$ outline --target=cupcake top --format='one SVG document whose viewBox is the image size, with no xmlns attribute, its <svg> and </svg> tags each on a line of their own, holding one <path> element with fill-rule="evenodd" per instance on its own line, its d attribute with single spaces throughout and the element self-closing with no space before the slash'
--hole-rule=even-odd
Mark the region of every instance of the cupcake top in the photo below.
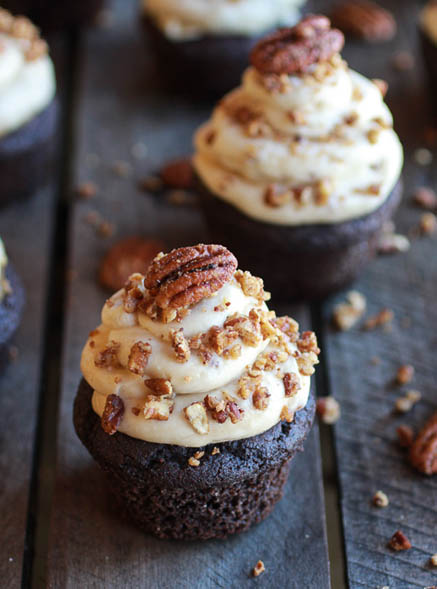
<svg viewBox="0 0 437 589">
<path fill-rule="evenodd" d="M 200 128 L 195 137 L 194 167 L 203 184 L 216 196 L 238 208 L 248 216 L 261 221 L 285 225 L 341 222 L 368 214 L 380 206 L 389 195 L 399 178 L 403 160 L 402 147 L 392 127 L 392 116 L 384 102 L 380 85 L 349 69 L 340 54 L 344 41 L 341 31 L 331 28 L 328 17 L 311 15 L 292 28 L 280 30 L 259 43 L 251 54 L 251 66 L 244 73 L 241 86 L 224 97 L 215 109 L 210 120 Z"/>
<path fill-rule="evenodd" d="M 422 28 L 429 38 L 431 40 L 437 45 L 437 0 L 429 0 L 426 4 L 421 13 L 420 19 Z"/>
<path fill-rule="evenodd" d="M 198 38 L 207 35 L 239 35 L 250 36 L 260 34 L 278 26 L 288 26 L 295 23 L 299 16 L 298 8 L 305 0 L 157 0 L 142 0 L 145 13 L 149 14 L 167 37 L 173 40 L 185 40 Z"/>
<path fill-rule="evenodd" d="M 17 129 L 29 121 L 46 107 L 54 97 L 56 88 L 54 69 L 52 62 L 48 55 L 47 43 L 40 38 L 38 29 L 26 18 L 21 16 L 14 17 L 6 10 L 0 8 L 0 137 Z"/>
<path fill-rule="evenodd" d="M 156 256 L 145 276 L 133 274 L 124 288 L 113 295 L 104 305 L 101 325 L 90 334 L 82 354 L 81 367 L 85 379 L 94 390 L 92 401 L 94 411 L 102 417 L 102 426 L 109 434 L 118 430 L 132 437 L 147 441 L 193 447 L 254 436 L 267 430 L 283 419 L 293 421 L 294 413 L 306 405 L 310 388 L 310 380 L 319 351 L 314 332 L 299 333 L 298 323 L 289 317 L 276 317 L 264 302 L 270 297 L 264 290 L 262 280 L 238 269 L 235 257 L 224 246 L 199 244 Z"/>
<path fill-rule="evenodd" d="M 6 277 L 6 271 L 8 260 L 5 248 L 2 240 L 0 237 L 0 303 L 6 295 L 10 290 L 10 286 L 8 281 Z"/>
</svg>

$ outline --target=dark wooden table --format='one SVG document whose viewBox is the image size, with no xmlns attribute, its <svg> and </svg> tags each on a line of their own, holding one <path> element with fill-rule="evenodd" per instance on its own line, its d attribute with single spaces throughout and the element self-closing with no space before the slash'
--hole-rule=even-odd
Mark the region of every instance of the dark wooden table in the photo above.
<svg viewBox="0 0 437 589">
<path fill-rule="evenodd" d="M 190 153 L 192 132 L 210 113 L 211 104 L 186 102 L 161 90 L 138 25 L 136 2 L 113 0 L 103 27 L 82 34 L 72 32 L 52 40 L 52 53 L 57 66 L 62 113 L 58 167 L 49 187 L 31 201 L 0 212 L 0 232 L 27 288 L 27 305 L 24 320 L 14 342 L 20 353 L 0 381 L 0 435 L 2 539 L 0 574 L 4 587 L 131 587 L 208 589 L 253 586 L 303 588 L 421 588 L 437 584 L 437 571 L 428 567 L 429 556 L 437 552 L 437 478 L 426 478 L 411 470 L 396 442 L 396 426 L 406 420 L 418 428 L 436 407 L 436 330 L 437 243 L 431 238 L 414 239 L 409 253 L 377 259 L 354 286 L 366 296 L 370 314 L 388 306 L 396 314 L 390 330 L 335 332 L 329 323 L 333 305 L 342 295 L 321 305 L 281 305 L 281 310 L 296 316 L 305 328 L 316 329 L 324 349 L 316 381 L 318 395 L 333 394 L 341 402 L 342 418 L 333 428 L 315 428 L 294 465 L 284 498 L 268 520 L 246 533 L 226 541 L 195 543 L 164 542 L 145 536 L 123 521 L 113 506 L 104 477 L 75 436 L 71 421 L 72 404 L 79 378 L 79 356 L 88 331 L 96 325 L 106 293 L 97 285 L 96 276 L 101 255 L 120 237 L 129 235 L 164 236 L 170 247 L 208 240 L 200 214 L 195 206 L 176 206 L 137 189 L 137 180 L 154 172 L 170 157 Z M 404 202 L 395 220 L 399 231 L 408 234 L 422 214 L 410 204 L 415 186 L 437 184 L 437 167 L 417 165 L 414 150 L 424 146 L 423 132 L 429 122 L 420 56 L 416 49 L 416 20 L 421 1 L 388 0 L 384 3 L 396 13 L 400 31 L 394 41 L 379 45 L 349 42 L 344 53 L 351 66 L 369 76 L 390 81 L 389 101 L 406 151 Z M 403 419 L 392 412 L 401 389 L 391 383 L 399 365 L 408 363 L 417 369 L 412 386 L 422 392 L 422 401 Z M 414 545 L 408 552 L 392 553 L 386 544 L 395 530 L 403 529 Z M 99 193 L 89 201 L 77 200 L 72 189 L 83 181 L 95 181 Z M 402 72 L 393 67 L 393 56 L 401 50 L 416 54 L 415 68 Z M 90 220 L 95 217 L 114 224 L 114 234 L 103 238 Z M 378 488 L 389 494 L 390 506 L 377 510 L 370 501 Z M 258 558 L 264 560 L 267 572 L 255 580 L 248 575 Z M 326 10 L 331 2 L 319 0 L 308 4 L 310 9 Z"/>
</svg>

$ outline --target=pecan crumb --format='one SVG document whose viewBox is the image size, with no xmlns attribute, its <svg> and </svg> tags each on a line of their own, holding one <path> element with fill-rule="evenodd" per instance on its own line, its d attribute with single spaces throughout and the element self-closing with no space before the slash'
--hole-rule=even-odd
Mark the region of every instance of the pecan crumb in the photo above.
<svg viewBox="0 0 437 589">
<path fill-rule="evenodd" d="M 283 378 L 284 387 L 285 391 L 285 397 L 291 397 L 296 395 L 300 388 L 300 384 L 298 376 L 294 373 L 286 373 Z"/>
<path fill-rule="evenodd" d="M 205 452 L 203 451 L 198 451 L 194 454 L 194 458 L 198 460 L 199 460 L 204 456 Z"/>
<path fill-rule="evenodd" d="M 252 398 L 253 404 L 256 409 L 260 410 L 264 410 L 268 408 L 270 394 L 268 392 L 267 388 L 259 386 L 254 392 Z"/>
<path fill-rule="evenodd" d="M 388 506 L 389 504 L 389 500 L 387 496 L 383 491 L 379 490 L 374 494 L 373 499 L 373 504 L 377 507 L 383 508 Z"/>
<path fill-rule="evenodd" d="M 411 543 L 402 531 L 398 530 L 393 535 L 389 543 L 390 548 L 396 551 L 400 551 L 407 550 L 411 548 Z"/>
<path fill-rule="evenodd" d="M 104 410 L 101 419 L 101 424 L 102 428 L 107 434 L 111 435 L 115 434 L 122 420 L 125 409 L 123 401 L 118 395 L 112 394 L 107 396 Z"/>
<path fill-rule="evenodd" d="M 188 342 L 185 337 L 183 332 L 183 328 L 176 330 L 170 330 L 171 343 L 175 354 L 176 361 L 180 363 L 186 363 L 190 358 L 191 353 Z"/>
<path fill-rule="evenodd" d="M 437 554 L 433 554 L 430 558 L 430 565 L 434 567 L 437 567 Z"/>
<path fill-rule="evenodd" d="M 317 413 L 321 419 L 323 423 L 330 425 L 334 424 L 340 419 L 341 413 L 340 405 L 334 397 L 330 396 L 326 396 L 318 399 L 316 407 Z"/>
<path fill-rule="evenodd" d="M 284 405 L 281 411 L 280 418 L 281 420 L 285 420 L 288 423 L 292 423 L 294 419 L 294 412 L 293 412 L 285 405 Z"/>
<path fill-rule="evenodd" d="M 152 390 L 154 395 L 161 396 L 171 396 L 173 393 L 172 384 L 168 379 L 162 378 L 150 378 L 152 379 L 147 379 L 143 382 L 148 388 Z"/>
<path fill-rule="evenodd" d="M 256 564 L 252 571 L 252 575 L 255 577 L 257 577 L 262 574 L 265 570 L 265 566 L 263 562 L 264 561 L 259 560 Z"/>
<path fill-rule="evenodd" d="M 399 368 L 396 375 L 396 380 L 398 384 L 403 385 L 409 383 L 412 379 L 414 375 L 414 367 L 411 365 L 403 365 L 399 367 Z"/>
<path fill-rule="evenodd" d="M 132 346 L 128 359 L 128 369 L 135 374 L 143 376 L 145 375 L 148 360 L 152 352 L 152 348 L 150 344 L 151 343 L 139 341 Z"/>
<path fill-rule="evenodd" d="M 394 318 L 394 314 L 392 310 L 388 308 L 384 308 L 375 315 L 367 319 L 362 327 L 366 330 L 371 330 L 377 327 L 385 325 L 391 322 Z"/>
<path fill-rule="evenodd" d="M 359 320 L 363 315 L 366 309 L 366 299 L 362 294 L 357 291 L 350 291 L 346 296 L 347 302 L 340 303 L 334 307 L 333 316 L 333 320 L 336 327 L 342 331 L 346 331 L 352 328 Z"/>
<path fill-rule="evenodd" d="M 167 421 L 174 408 L 174 400 L 168 395 L 147 395 L 143 409 L 144 418 L 148 420 Z M 158 380 L 165 380 L 163 379 L 155 379 Z"/>
<path fill-rule="evenodd" d="M 220 454 L 220 450 L 219 448 L 215 446 L 212 450 L 211 455 L 215 455 Z"/>
<path fill-rule="evenodd" d="M 431 188 L 422 186 L 417 188 L 413 194 L 413 199 L 415 204 L 424 209 L 431 210 L 437 209 L 437 195 L 435 191 Z"/>
<path fill-rule="evenodd" d="M 397 432 L 399 445 L 404 448 L 409 448 L 413 442 L 414 438 L 414 433 L 411 427 L 407 425 L 400 425 L 395 432 Z"/>
<path fill-rule="evenodd" d="M 198 467 L 200 465 L 200 461 L 193 456 L 188 459 L 188 464 L 193 467 Z"/>
<path fill-rule="evenodd" d="M 184 408 L 184 414 L 186 418 L 196 432 L 202 435 L 206 435 L 209 431 L 209 423 L 208 418 L 205 407 L 201 402 L 195 402 L 190 405 Z"/>
<path fill-rule="evenodd" d="M 79 185 L 76 190 L 78 196 L 82 199 L 87 200 L 93 198 L 97 193 L 97 186 L 95 183 L 88 181 L 90 182 L 85 182 Z"/>
<path fill-rule="evenodd" d="M 118 354 L 120 347 L 120 343 L 112 341 L 105 347 L 105 349 L 99 353 L 95 359 L 95 365 L 100 368 L 114 369 L 120 367 L 120 363 L 118 359 Z"/>
</svg>

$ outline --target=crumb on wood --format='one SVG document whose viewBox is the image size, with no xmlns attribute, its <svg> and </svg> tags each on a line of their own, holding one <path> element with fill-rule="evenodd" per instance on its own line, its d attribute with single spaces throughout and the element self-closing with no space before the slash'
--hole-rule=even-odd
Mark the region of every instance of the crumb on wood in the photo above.
<svg viewBox="0 0 437 589">
<path fill-rule="evenodd" d="M 389 504 L 389 500 L 387 495 L 383 491 L 379 490 L 374 494 L 372 501 L 374 506 L 382 508 L 387 507 Z"/>
<path fill-rule="evenodd" d="M 263 562 L 264 561 L 259 560 L 256 564 L 252 570 L 252 574 L 254 577 L 258 577 L 260 575 L 265 572 L 265 566 Z"/>
</svg>

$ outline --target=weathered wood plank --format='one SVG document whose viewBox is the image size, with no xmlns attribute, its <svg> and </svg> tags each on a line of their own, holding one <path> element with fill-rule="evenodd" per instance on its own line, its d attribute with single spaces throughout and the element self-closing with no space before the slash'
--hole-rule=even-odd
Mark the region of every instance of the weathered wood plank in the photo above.
<svg viewBox="0 0 437 589">
<path fill-rule="evenodd" d="M 114 2 L 114 25 L 112 29 L 90 33 L 85 45 L 84 66 L 78 124 L 77 180 L 94 180 L 99 187 L 99 196 L 87 203 L 76 203 L 72 228 L 71 267 L 75 275 L 70 290 L 64 364 L 64 374 L 59 432 L 59 458 L 57 484 L 51 531 L 51 549 L 49 554 L 48 583 L 50 587 L 199 587 L 242 587 L 251 583 L 249 572 L 259 557 L 264 560 L 268 570 L 258 584 L 301 588 L 304 583 L 323 588 L 330 586 L 324 524 L 317 429 L 306 443 L 306 451 L 296 459 L 285 497 L 269 519 L 244 535 L 227 540 L 202 543 L 162 542 L 142 534 L 119 518 L 108 491 L 107 482 L 75 435 L 71 421 L 72 402 L 80 379 L 79 366 L 80 352 L 88 332 L 99 321 L 99 313 L 106 294 L 95 284 L 99 259 L 111 241 L 97 236 L 94 229 L 83 221 L 88 211 L 97 210 L 101 216 L 116 225 L 117 237 L 130 234 L 163 236 L 170 247 L 207 239 L 199 213 L 194 209 L 173 208 L 137 191 L 133 177 L 152 171 L 170 156 L 188 152 L 190 146 L 192 129 L 207 116 L 210 107 L 180 103 L 171 97 L 159 95 L 147 80 L 151 66 L 134 31 L 135 16 L 133 6 L 124 12 L 125 3 Z M 125 179 L 111 173 L 111 164 L 117 160 L 128 161 L 135 171 Z M 131 156 L 132 146 L 140 142 L 148 147 L 148 157 L 143 161 L 135 161 Z"/>
<path fill-rule="evenodd" d="M 342 334 L 333 333 L 329 323 L 332 304 L 325 305 L 326 350 L 331 391 L 342 404 L 342 417 L 335 429 L 335 436 L 340 480 L 349 581 L 351 588 L 387 586 L 403 589 L 435 585 L 436 575 L 429 566 L 429 556 L 437 551 L 437 479 L 421 476 L 410 468 L 396 442 L 396 426 L 406 422 L 418 428 L 430 413 L 437 408 L 435 398 L 436 365 L 433 351 L 435 344 L 434 326 L 437 319 L 435 296 L 437 269 L 434 240 L 429 237 L 413 241 L 411 251 L 406 254 L 376 260 L 355 287 L 367 297 L 370 315 L 385 307 L 391 308 L 395 314 L 392 331 L 363 331 L 358 328 Z M 402 49 L 414 52 L 418 2 L 386 2 L 397 14 L 400 31 L 396 40 L 384 47 L 379 46 L 361 53 L 362 44 L 351 45 L 346 53 L 350 64 L 368 75 L 388 79 L 390 83 L 389 99 L 401 137 L 406 148 L 406 164 L 404 174 L 405 191 L 404 202 L 396 218 L 397 229 L 406 234 L 418 221 L 421 213 L 411 205 L 411 193 L 418 185 L 431 183 L 436 187 L 436 169 L 417 166 L 414 160 L 414 149 L 423 145 L 423 131 L 427 123 L 422 72 L 420 66 L 409 72 L 398 72 L 390 66 L 393 53 Z M 395 399 L 407 388 L 417 389 L 423 393 L 423 401 L 409 414 L 402 417 L 393 413 Z M 401 529 L 411 540 L 413 548 L 407 552 L 393 553 L 386 544 L 396 529 Z M 411 384 L 402 388 L 392 383 L 399 365 L 408 363 L 416 367 L 416 376 Z M 380 488 L 389 495 L 390 505 L 385 509 L 377 509 L 371 505 L 372 496 Z M 380 364 L 372 365 L 371 357 L 380 357 Z"/>
</svg>

